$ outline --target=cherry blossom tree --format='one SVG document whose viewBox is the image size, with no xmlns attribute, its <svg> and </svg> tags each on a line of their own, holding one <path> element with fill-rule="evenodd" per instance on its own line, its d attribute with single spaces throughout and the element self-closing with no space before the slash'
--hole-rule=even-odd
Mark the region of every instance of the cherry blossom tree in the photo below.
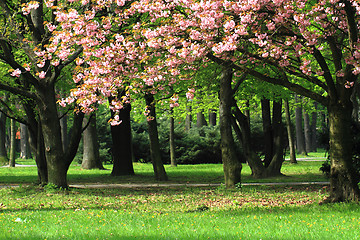
<svg viewBox="0 0 360 240">
<path fill-rule="evenodd" d="M 111 107 L 115 111 L 122 108 L 122 103 L 129 101 L 131 94 L 147 90 L 166 93 L 166 86 L 175 84 L 181 79 L 190 81 L 187 72 L 196 70 L 197 66 L 207 61 L 212 61 L 218 64 L 223 72 L 220 81 L 220 123 L 222 135 L 223 157 L 226 186 L 231 187 L 240 181 L 241 166 L 236 158 L 234 151 L 230 120 L 233 73 L 237 71 L 251 75 L 259 80 L 283 86 L 299 94 L 317 101 L 328 108 L 330 124 L 331 190 L 329 201 L 341 201 L 358 200 L 360 195 L 356 177 L 351 166 L 351 152 L 352 144 L 350 128 L 352 106 L 350 96 L 360 68 L 358 61 L 360 57 L 358 34 L 360 8 L 356 0 L 328 0 L 314 1 L 300 0 L 230 1 L 210 0 L 206 1 L 186 0 L 167 1 L 157 0 L 140 0 L 136 1 L 97 1 L 88 12 L 81 16 L 74 9 L 58 12 L 57 17 L 63 29 L 50 47 L 57 47 L 65 56 L 58 56 L 63 60 L 71 54 L 71 45 L 83 46 L 84 53 L 77 61 L 79 66 L 84 62 L 89 63 L 89 68 L 79 70 L 74 80 L 83 84 L 73 92 L 71 97 L 63 100 L 61 104 L 77 100 L 85 111 L 91 111 L 92 102 L 101 101 L 100 95 L 115 97 Z M 116 100 L 116 90 L 129 85 L 129 95 Z M 95 21 L 95 14 L 105 8 L 113 9 L 113 13 Z M 118 124 L 119 120 L 115 116 L 111 124 Z M 88 7 L 89 1 L 83 0 L 81 4 Z M 126 32 L 116 32 L 121 26 Z M 16 76 L 20 73 L 15 70 L 12 74 Z"/>
<path fill-rule="evenodd" d="M 25 3 L 21 5 L 14 1 L 2 0 L 0 4 L 0 8 L 3 15 L 1 26 L 0 45 L 0 60 L 9 68 L 9 74 L 15 81 L 2 81 L 0 85 L 1 89 L 19 97 L 26 113 L 26 123 L 29 127 L 33 149 L 38 149 L 36 156 L 39 172 L 41 172 L 41 183 L 48 182 L 60 187 L 67 187 L 66 175 L 68 168 L 76 153 L 81 134 L 82 113 L 74 115 L 74 123 L 72 139 L 69 145 L 68 151 L 64 152 L 62 145 L 56 93 L 55 86 L 58 82 L 64 68 L 75 60 L 82 51 L 82 47 L 73 46 L 65 51 L 60 50 L 49 45 L 49 41 L 59 41 L 61 38 L 53 39 L 53 31 L 57 22 L 55 15 L 57 10 L 57 5 L 61 2 L 36 0 Z M 61 37 L 65 39 L 71 37 L 64 33 Z"/>
<path fill-rule="evenodd" d="M 143 31 L 148 44 L 167 49 L 169 53 L 163 65 L 172 67 L 194 62 L 204 56 L 224 67 L 224 74 L 230 74 L 229 70 L 248 73 L 260 80 L 283 86 L 299 94 L 310 98 L 328 107 L 330 124 L 331 189 L 329 202 L 359 200 L 358 180 L 351 166 L 351 157 L 352 141 L 350 128 L 352 105 L 350 98 L 353 86 L 359 73 L 359 47 L 358 34 L 360 9 L 357 1 L 340 1 L 336 0 L 322 1 L 275 1 L 184 1 L 169 2 L 163 1 L 153 1 L 154 7 L 150 8 L 142 1 L 135 5 L 138 11 L 148 12 L 153 17 L 155 22 L 166 16 L 166 23 L 155 28 L 148 25 Z"/>
</svg>

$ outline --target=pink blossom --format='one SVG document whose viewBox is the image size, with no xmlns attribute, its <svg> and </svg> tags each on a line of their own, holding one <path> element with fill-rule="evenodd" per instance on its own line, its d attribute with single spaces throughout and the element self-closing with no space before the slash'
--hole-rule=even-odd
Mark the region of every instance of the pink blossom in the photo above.
<svg viewBox="0 0 360 240">
<path fill-rule="evenodd" d="M 46 75 L 46 72 L 42 71 L 41 71 L 38 76 L 39 76 L 40 79 L 44 79 Z"/>
<path fill-rule="evenodd" d="M 12 76 L 19 77 L 20 77 L 21 73 L 21 70 L 17 68 L 17 69 L 12 71 L 10 75 Z"/>
</svg>

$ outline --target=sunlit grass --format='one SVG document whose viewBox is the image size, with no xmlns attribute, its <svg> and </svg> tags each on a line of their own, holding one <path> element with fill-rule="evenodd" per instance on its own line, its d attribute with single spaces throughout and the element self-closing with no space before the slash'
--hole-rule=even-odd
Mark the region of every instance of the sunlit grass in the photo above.
<svg viewBox="0 0 360 240">
<path fill-rule="evenodd" d="M 70 168 L 68 174 L 68 179 L 69 183 L 137 183 L 157 183 L 154 179 L 153 169 L 151 164 L 138 163 L 134 163 L 135 176 L 128 176 L 110 177 L 112 165 L 105 165 L 106 170 L 84 170 L 77 164 L 73 164 Z M 319 169 L 322 163 L 321 161 L 299 161 L 298 164 L 292 164 L 287 161 L 283 163 L 282 172 L 285 176 L 262 179 L 254 179 L 251 175 L 251 171 L 248 165 L 243 164 L 242 177 L 242 182 L 290 182 L 313 181 L 328 181 Z M 216 183 L 220 184 L 224 182 L 223 168 L 221 164 L 201 164 L 197 165 L 178 165 L 178 167 L 172 167 L 169 165 L 164 165 L 169 178 L 169 183 Z M 34 183 L 37 179 L 37 170 L 35 166 L 33 167 L 22 167 L 8 168 L 6 167 L 0 168 L 0 183 Z M 30 159 L 25 164 L 31 164 Z"/>
<path fill-rule="evenodd" d="M 248 186 L 238 190 L 225 190 L 221 188 L 190 188 L 120 189 L 73 189 L 69 191 L 44 190 L 37 187 L 26 187 L 0 190 L 0 239 L 357 239 L 360 225 L 360 207 L 356 204 L 317 205 L 326 196 L 326 189 L 320 186 L 302 187 L 286 187 Z"/>
</svg>

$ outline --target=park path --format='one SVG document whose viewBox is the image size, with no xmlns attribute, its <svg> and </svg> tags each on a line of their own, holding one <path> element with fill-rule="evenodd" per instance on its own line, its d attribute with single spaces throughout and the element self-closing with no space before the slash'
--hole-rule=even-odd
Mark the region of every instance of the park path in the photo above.
<svg viewBox="0 0 360 240">
<path fill-rule="evenodd" d="M 128 188 L 163 188 L 168 187 L 172 188 L 181 187 L 219 187 L 224 184 L 218 183 L 118 183 L 114 184 L 100 183 L 73 183 L 68 185 L 70 188 L 85 189 L 105 189 Z M 275 182 L 253 183 L 242 183 L 242 186 L 289 186 L 312 185 L 327 185 L 331 184 L 327 181 L 321 181 L 317 182 Z M 32 185 L 28 183 L 20 184 L 0 184 L 0 189 L 5 188 L 11 188 L 15 187 Z"/>
<path fill-rule="evenodd" d="M 75 188 L 90 189 L 113 188 L 153 188 L 174 187 L 218 187 L 224 184 L 219 183 L 122 183 L 114 184 L 92 183 L 75 183 L 68 186 Z M 242 186 L 270 186 L 275 185 L 279 186 L 280 185 L 288 186 L 293 185 L 291 186 L 298 185 L 327 185 L 331 184 L 327 181 L 321 181 L 317 182 L 275 182 L 253 183 L 242 183 Z"/>
</svg>

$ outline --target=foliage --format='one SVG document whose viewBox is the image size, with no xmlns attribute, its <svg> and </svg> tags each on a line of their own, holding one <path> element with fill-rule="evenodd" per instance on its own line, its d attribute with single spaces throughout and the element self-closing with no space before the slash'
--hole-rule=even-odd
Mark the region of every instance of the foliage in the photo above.
<svg viewBox="0 0 360 240">
<path fill-rule="evenodd" d="M 186 131 L 183 123 L 176 122 L 175 133 L 176 156 L 178 164 L 188 164 L 211 163 L 220 163 L 221 161 L 219 127 L 205 126 L 201 128 L 193 128 L 188 131 Z M 134 152 L 136 161 L 145 162 L 151 162 L 149 151 L 149 143 L 146 122 L 136 123 L 138 122 L 132 122 L 133 132 L 133 140 Z M 160 145 L 161 145 L 162 157 L 164 163 L 170 163 L 169 148 L 169 122 L 165 117 L 159 120 L 158 126 Z"/>
</svg>

